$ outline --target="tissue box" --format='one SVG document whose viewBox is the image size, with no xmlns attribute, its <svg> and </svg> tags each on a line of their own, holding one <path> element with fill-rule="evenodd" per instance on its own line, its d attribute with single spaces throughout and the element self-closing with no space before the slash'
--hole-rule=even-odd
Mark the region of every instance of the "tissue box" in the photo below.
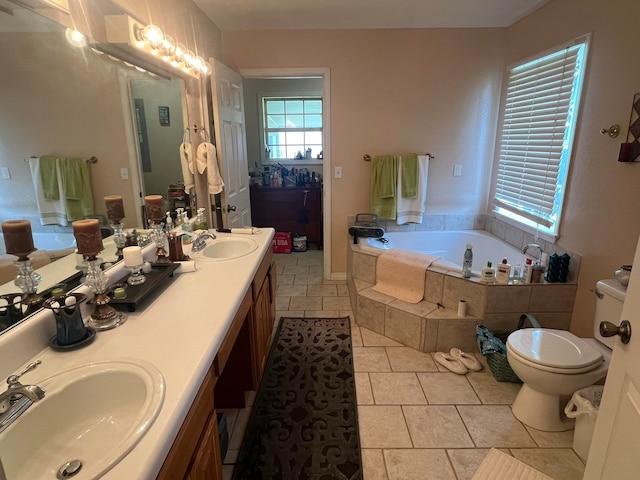
<svg viewBox="0 0 640 480">
<path fill-rule="evenodd" d="M 291 253 L 292 249 L 292 232 L 276 232 L 273 239 L 272 244 L 274 253 Z"/>
</svg>

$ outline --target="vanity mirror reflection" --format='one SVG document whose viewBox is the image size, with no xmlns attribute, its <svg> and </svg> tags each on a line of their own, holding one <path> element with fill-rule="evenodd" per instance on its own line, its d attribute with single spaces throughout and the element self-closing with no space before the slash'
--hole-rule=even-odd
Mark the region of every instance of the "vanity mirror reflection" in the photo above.
<svg viewBox="0 0 640 480">
<path fill-rule="evenodd" d="M 182 180 L 179 150 L 187 120 L 184 80 L 156 75 L 85 46 L 81 48 L 69 44 L 64 26 L 7 0 L 0 0 L 0 61 L 2 68 L 0 79 L 0 190 L 0 221 L 15 219 L 30 219 L 35 234 L 71 232 L 71 226 L 41 225 L 28 159 L 48 154 L 59 156 L 95 158 L 99 161 L 91 166 L 94 208 L 96 214 L 105 215 L 104 196 L 116 194 L 123 197 L 125 213 L 124 225 L 128 228 L 142 225 L 142 207 L 145 194 L 167 194 L 169 185 Z M 51 285 L 76 273 L 76 261 L 72 258 L 65 262 L 59 260 L 43 267 Z M 10 282 L 0 286 L 0 292 L 19 290 Z M 0 244 L 0 256 L 6 252 Z M 43 281 L 42 288 L 50 287 Z"/>
</svg>

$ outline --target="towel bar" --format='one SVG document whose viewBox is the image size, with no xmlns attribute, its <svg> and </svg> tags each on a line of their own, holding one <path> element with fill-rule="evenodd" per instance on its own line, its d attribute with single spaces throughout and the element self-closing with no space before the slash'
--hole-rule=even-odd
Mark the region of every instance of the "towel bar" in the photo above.
<svg viewBox="0 0 640 480">
<path fill-rule="evenodd" d="M 368 154 L 365 154 L 363 158 L 364 160 L 364 161 L 368 162 L 372 160 L 372 156 Z M 430 153 L 426 153 L 425 156 L 429 157 L 430 160 L 433 159 L 437 158 L 436 157 Z"/>
<path fill-rule="evenodd" d="M 98 162 L 98 158 L 94 156 L 91 157 L 87 159 L 86 160 L 87 163 L 91 163 L 94 164 Z M 25 161 L 23 162 L 28 162 L 30 158 L 31 159 L 35 159 L 40 157 L 37 156 L 31 156 L 31 157 L 23 159 Z"/>
</svg>

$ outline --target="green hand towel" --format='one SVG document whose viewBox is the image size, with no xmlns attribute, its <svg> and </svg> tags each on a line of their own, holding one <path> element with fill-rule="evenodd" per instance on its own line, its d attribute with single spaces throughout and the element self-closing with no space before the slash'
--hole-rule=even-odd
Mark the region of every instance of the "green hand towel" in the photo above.
<svg viewBox="0 0 640 480">
<path fill-rule="evenodd" d="M 418 176 L 418 155 L 414 153 L 411 154 L 403 155 L 401 163 L 402 167 L 402 176 L 401 180 L 402 188 L 402 198 L 417 198 Z"/>
<path fill-rule="evenodd" d="M 81 158 L 65 158 L 61 160 L 61 174 L 65 199 L 65 205 L 67 213 L 67 220 L 73 221 L 84 218 L 85 216 L 94 214 L 94 209 L 91 176 L 90 168 L 85 159 Z"/>
<path fill-rule="evenodd" d="M 373 213 L 384 219 L 396 219 L 396 211 L 397 159 L 391 155 L 385 155 L 383 156 L 377 156 L 372 159 L 370 198 L 371 213 Z"/>
<path fill-rule="evenodd" d="M 43 195 L 46 200 L 59 200 L 59 188 L 56 165 L 56 157 L 52 156 L 41 156 L 39 160 L 41 181 L 43 190 Z"/>
</svg>

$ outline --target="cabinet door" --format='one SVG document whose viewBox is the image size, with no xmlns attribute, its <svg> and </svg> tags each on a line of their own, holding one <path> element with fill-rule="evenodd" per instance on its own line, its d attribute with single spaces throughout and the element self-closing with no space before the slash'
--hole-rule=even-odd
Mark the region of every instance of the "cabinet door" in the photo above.
<svg viewBox="0 0 640 480">
<path fill-rule="evenodd" d="M 222 480 L 222 462 L 219 443 L 219 438 L 216 411 L 210 416 L 207 426 L 199 444 L 198 448 L 187 476 L 187 480 Z"/>
<path fill-rule="evenodd" d="M 254 303 L 254 308 L 252 314 L 253 352 L 254 376 L 254 388 L 257 389 L 263 373 L 267 357 L 272 324 L 271 317 L 271 297 L 269 276 L 268 273 L 263 282 L 262 286 Z"/>
</svg>

